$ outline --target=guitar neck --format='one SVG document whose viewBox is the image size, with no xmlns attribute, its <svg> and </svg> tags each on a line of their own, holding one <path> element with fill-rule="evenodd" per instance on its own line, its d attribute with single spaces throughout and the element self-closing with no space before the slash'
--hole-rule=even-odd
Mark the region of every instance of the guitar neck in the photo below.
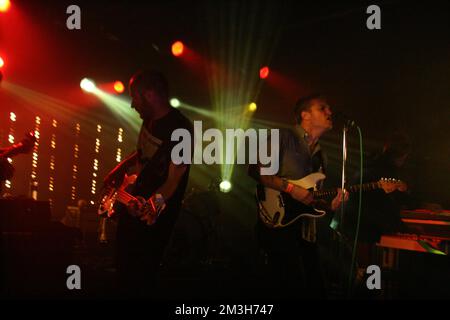
<svg viewBox="0 0 450 320">
<path fill-rule="evenodd" d="M 346 188 L 346 191 L 351 193 L 359 191 L 361 189 L 364 191 L 368 191 L 375 190 L 380 188 L 380 186 L 379 182 L 370 182 L 372 183 L 367 183 L 360 185 L 354 185 Z M 325 190 L 313 191 L 313 194 L 314 198 L 324 198 L 334 196 L 338 193 L 336 189 L 331 189 L 333 190 Z"/>
</svg>

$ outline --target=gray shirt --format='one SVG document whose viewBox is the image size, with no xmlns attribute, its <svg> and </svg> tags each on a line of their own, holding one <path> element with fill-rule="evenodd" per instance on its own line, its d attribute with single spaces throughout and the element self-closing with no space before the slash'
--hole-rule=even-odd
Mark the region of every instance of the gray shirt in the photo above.
<svg viewBox="0 0 450 320">
<path fill-rule="evenodd" d="M 280 168 L 277 176 L 284 178 L 295 180 L 300 179 L 314 172 L 324 172 L 325 170 L 326 160 L 323 154 L 319 143 L 317 143 L 312 151 L 310 149 L 308 145 L 308 134 L 301 126 L 297 125 L 293 129 L 280 129 Z"/>
<path fill-rule="evenodd" d="M 280 129 L 280 167 L 277 176 L 292 180 L 300 179 L 314 172 L 320 172 L 325 173 L 326 159 L 322 151 L 319 143 L 317 143 L 311 151 L 308 145 L 308 134 L 300 125 L 296 125 L 293 129 Z M 316 219 L 310 218 L 302 218 L 301 229 L 301 234 L 303 239 L 310 242 L 315 242 L 317 230 L 316 225 Z M 320 188 L 321 184 L 317 187 Z"/>
</svg>

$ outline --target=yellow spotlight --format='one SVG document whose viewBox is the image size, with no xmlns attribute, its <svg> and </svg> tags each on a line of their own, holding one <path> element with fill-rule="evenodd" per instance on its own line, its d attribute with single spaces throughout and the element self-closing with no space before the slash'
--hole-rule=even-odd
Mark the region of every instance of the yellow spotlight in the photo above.
<svg viewBox="0 0 450 320">
<path fill-rule="evenodd" d="M 248 109 L 250 112 L 255 112 L 257 110 L 257 106 L 256 103 L 253 102 L 249 104 Z"/>
</svg>

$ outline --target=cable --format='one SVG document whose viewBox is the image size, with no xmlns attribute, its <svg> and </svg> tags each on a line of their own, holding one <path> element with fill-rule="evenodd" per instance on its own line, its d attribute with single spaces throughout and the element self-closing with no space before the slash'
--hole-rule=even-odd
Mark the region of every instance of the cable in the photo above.
<svg viewBox="0 0 450 320">
<path fill-rule="evenodd" d="M 359 134 L 360 150 L 360 170 L 359 193 L 359 197 L 358 212 L 356 228 L 351 262 L 350 273 L 348 283 L 348 287 L 349 297 L 352 290 L 353 282 L 353 278 L 354 268 L 356 256 L 357 245 L 359 233 L 362 202 L 362 195 L 363 173 L 363 144 L 362 133 L 360 127 L 356 126 Z"/>
</svg>

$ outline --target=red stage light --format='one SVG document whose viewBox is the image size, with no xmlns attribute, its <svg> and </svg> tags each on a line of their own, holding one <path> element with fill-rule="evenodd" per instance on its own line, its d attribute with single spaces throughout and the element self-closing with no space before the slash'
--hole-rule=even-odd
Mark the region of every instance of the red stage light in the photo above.
<svg viewBox="0 0 450 320">
<path fill-rule="evenodd" d="M 0 12 L 5 12 L 9 10 L 7 9 L 9 9 L 11 5 L 10 0 L 0 0 Z"/>
<path fill-rule="evenodd" d="M 120 81 L 116 81 L 114 84 L 114 90 L 118 93 L 123 93 L 125 88 L 123 83 Z"/>
<path fill-rule="evenodd" d="M 262 79 L 266 79 L 268 77 L 270 69 L 269 71 L 269 67 L 266 66 L 260 69 L 260 78 Z"/>
<path fill-rule="evenodd" d="M 173 43 L 172 48 L 172 54 L 177 57 L 182 55 L 184 50 L 184 44 L 180 41 L 176 41 L 178 42 Z"/>
<path fill-rule="evenodd" d="M 4 65 L 4 59 L 3 61 L 2 57 L 0 57 L 0 67 L 1 69 Z"/>
</svg>

